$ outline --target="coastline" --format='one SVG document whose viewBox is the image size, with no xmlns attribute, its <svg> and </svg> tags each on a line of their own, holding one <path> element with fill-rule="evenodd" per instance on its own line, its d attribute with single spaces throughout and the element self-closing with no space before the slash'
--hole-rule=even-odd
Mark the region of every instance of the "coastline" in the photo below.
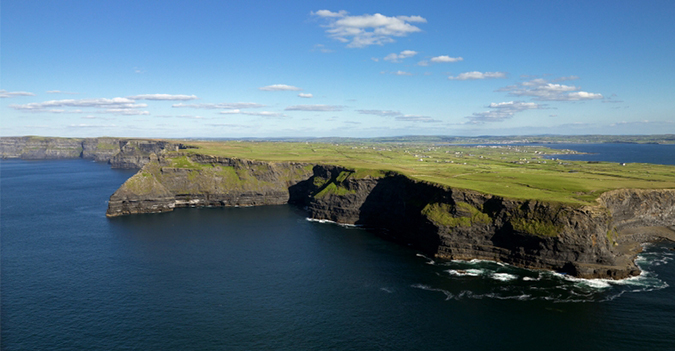
<svg viewBox="0 0 675 351">
<path fill-rule="evenodd" d="M 76 139 L 74 145 L 82 148 L 77 156 L 72 152 L 65 154 L 32 151 L 27 158 L 82 158 L 140 169 L 111 196 L 106 216 L 167 212 L 182 207 L 256 206 L 291 203 L 306 210 L 310 220 L 366 227 L 391 240 L 415 247 L 426 255 L 447 260 L 485 259 L 525 268 L 550 270 L 584 278 L 622 279 L 641 274 L 634 260 L 641 251 L 641 243 L 659 240 L 675 240 L 675 189 L 634 190 L 620 189 L 603 193 L 593 205 L 582 206 L 538 200 L 516 199 L 416 180 L 397 172 L 365 172 L 347 167 L 314 163 L 257 161 L 183 152 L 191 146 L 161 141 L 99 138 L 94 140 Z M 34 142 L 41 146 L 64 149 L 62 140 L 27 137 L 18 142 Z M 21 157 L 20 148 L 8 149 L 6 145 L 17 140 L 2 139 L 3 157 Z"/>
</svg>

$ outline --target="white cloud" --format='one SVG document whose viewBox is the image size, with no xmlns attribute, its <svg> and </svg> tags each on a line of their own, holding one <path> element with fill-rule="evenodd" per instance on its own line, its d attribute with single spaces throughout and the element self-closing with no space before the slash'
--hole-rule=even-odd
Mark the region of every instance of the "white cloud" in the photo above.
<svg viewBox="0 0 675 351">
<path fill-rule="evenodd" d="M 581 100 L 602 99 L 603 98 L 602 94 L 596 93 L 592 93 L 581 91 L 577 92 L 573 92 L 568 94 L 567 95 L 568 100 L 572 101 Z"/>
<path fill-rule="evenodd" d="M 411 57 L 412 57 L 418 54 L 416 51 L 409 50 L 405 50 L 400 53 L 401 54 L 392 53 L 383 58 L 385 61 L 398 62 L 402 62 L 400 61 L 406 58 Z"/>
<path fill-rule="evenodd" d="M 310 93 L 300 93 L 299 92 L 298 97 L 305 98 L 311 98 L 314 96 Z"/>
<path fill-rule="evenodd" d="M 54 100 L 43 102 L 18 105 L 9 105 L 9 107 L 22 111 L 37 112 L 60 113 L 82 113 L 82 110 L 65 110 L 59 108 L 62 107 L 98 108 L 103 110 L 97 112 L 108 113 L 123 115 L 149 115 L 149 111 L 142 111 L 137 109 L 147 107 L 147 104 L 138 104 L 132 99 L 118 97 L 110 99 L 105 98 L 87 99 L 78 99 Z"/>
<path fill-rule="evenodd" d="M 412 73 L 399 70 L 399 71 L 393 73 L 393 74 L 401 76 L 412 76 Z"/>
<path fill-rule="evenodd" d="M 433 57 L 429 60 L 434 63 L 452 63 L 456 62 L 463 61 L 463 57 L 452 57 L 445 55 L 441 55 L 443 56 L 439 56 Z"/>
<path fill-rule="evenodd" d="M 489 79 L 493 79 L 506 78 L 507 72 L 483 72 L 473 71 L 471 72 L 466 72 L 462 73 L 455 77 L 451 76 L 447 79 L 454 80 L 474 80 Z"/>
<path fill-rule="evenodd" d="M 231 109 L 233 110 L 229 110 L 218 112 L 221 114 L 237 114 L 241 113 L 241 110 L 239 109 Z"/>
<path fill-rule="evenodd" d="M 254 108 L 258 108 L 266 106 L 258 103 L 242 102 L 237 103 L 214 103 L 192 104 L 182 104 L 184 103 L 173 104 L 172 107 L 177 108 L 193 108 L 216 109 L 235 109 Z"/>
<path fill-rule="evenodd" d="M 332 12 L 328 10 L 319 10 L 315 12 L 311 12 L 311 15 L 315 15 L 320 17 L 329 18 L 334 18 L 343 17 L 349 13 L 343 10 L 342 10 L 338 12 Z"/>
<path fill-rule="evenodd" d="M 418 66 L 422 66 L 424 67 L 429 66 L 429 62 L 425 60 L 422 60 L 417 63 Z"/>
<path fill-rule="evenodd" d="M 603 95 L 598 93 L 592 93 L 581 91 L 580 87 L 568 85 L 550 83 L 548 80 L 541 78 L 540 78 L 501 88 L 497 91 L 506 92 L 513 96 L 528 96 L 540 101 L 574 101 L 589 100 L 604 99 Z"/>
<path fill-rule="evenodd" d="M 283 84 L 273 84 L 275 85 L 271 85 L 263 87 L 258 88 L 259 90 L 264 91 L 301 91 L 302 89 L 297 87 Z"/>
<path fill-rule="evenodd" d="M 127 98 L 134 100 L 151 100 L 172 101 L 186 101 L 198 99 L 196 95 L 182 95 L 160 94 L 140 94 L 142 95 L 130 96 Z"/>
<path fill-rule="evenodd" d="M 508 102 L 492 103 L 486 107 L 492 109 L 484 112 L 475 113 L 465 118 L 469 119 L 471 124 L 480 124 L 488 122 L 500 122 L 513 117 L 515 113 L 527 110 L 544 108 L 544 105 L 531 102 L 526 102 L 510 101 Z"/>
<path fill-rule="evenodd" d="M 315 111 L 320 112 L 337 111 L 341 111 L 343 107 L 344 106 L 328 105 L 293 105 L 295 106 L 290 106 L 284 109 L 287 111 Z"/>
<path fill-rule="evenodd" d="M 319 10 L 310 14 L 326 19 L 329 23 L 325 25 L 328 36 L 343 43 L 347 43 L 347 47 L 357 48 L 361 48 L 373 45 L 383 45 L 394 41 L 393 37 L 404 37 L 411 33 L 420 32 L 421 29 L 409 23 L 427 23 L 425 18 L 418 16 L 404 16 L 390 17 L 377 13 L 372 15 L 366 14 L 359 16 L 349 16 L 347 11 L 334 12 L 327 10 Z"/>
<path fill-rule="evenodd" d="M 20 91 L 9 92 L 3 89 L 1 90 L 0 91 L 0 98 L 8 98 L 20 96 L 35 96 L 35 94 L 30 92 Z"/>
</svg>

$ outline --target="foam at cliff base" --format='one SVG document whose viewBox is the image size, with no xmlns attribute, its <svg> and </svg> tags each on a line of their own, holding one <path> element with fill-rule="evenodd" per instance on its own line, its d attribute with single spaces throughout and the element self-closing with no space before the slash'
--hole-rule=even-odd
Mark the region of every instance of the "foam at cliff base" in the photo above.
<svg viewBox="0 0 675 351">
<path fill-rule="evenodd" d="M 643 272 L 638 276 L 619 280 L 601 279 L 584 279 L 549 271 L 533 270 L 521 268 L 498 262 L 486 260 L 460 260 L 435 262 L 422 254 L 416 254 L 425 261 L 441 280 L 436 283 L 415 284 L 410 287 L 424 290 L 443 293 L 446 300 L 481 299 L 485 298 L 505 300 L 542 300 L 556 303 L 603 302 L 614 300 L 626 293 L 646 292 L 663 289 L 670 286 L 664 281 L 650 268 L 668 263 L 675 258 L 675 254 L 669 251 L 667 247 L 655 246 L 647 249 L 635 260 Z M 448 281 L 442 281 L 444 276 Z"/>
<path fill-rule="evenodd" d="M 337 225 L 348 228 L 357 228 L 361 227 L 360 225 L 341 223 L 325 219 L 306 218 L 307 221 L 311 222 L 315 222 L 323 224 L 327 224 L 325 223 Z"/>
</svg>

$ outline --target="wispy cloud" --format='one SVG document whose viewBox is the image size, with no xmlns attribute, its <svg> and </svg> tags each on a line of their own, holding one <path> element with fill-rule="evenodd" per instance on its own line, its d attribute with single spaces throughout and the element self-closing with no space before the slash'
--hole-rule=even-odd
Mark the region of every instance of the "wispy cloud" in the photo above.
<svg viewBox="0 0 675 351">
<path fill-rule="evenodd" d="M 347 43 L 347 47 L 354 48 L 361 48 L 373 45 L 381 45 L 394 42 L 394 37 L 403 37 L 422 30 L 410 23 L 427 23 L 426 19 L 420 16 L 402 16 L 390 17 L 377 13 L 372 15 L 366 14 L 359 16 L 351 16 L 345 11 L 334 12 L 327 10 L 319 10 L 310 14 L 322 18 L 328 22 L 325 26 L 328 36 L 343 43 Z"/>
<path fill-rule="evenodd" d="M 565 77 L 561 77 L 555 80 L 556 81 L 561 81 L 576 80 L 580 79 L 580 77 L 573 75 Z"/>
<path fill-rule="evenodd" d="M 603 99 L 602 94 L 582 91 L 580 87 L 568 85 L 550 83 L 547 79 L 540 78 L 535 79 L 502 88 L 496 91 L 504 92 L 508 92 L 509 95 L 521 97 L 524 96 L 532 97 L 536 100 L 543 101 L 573 101 L 592 100 Z"/>
<path fill-rule="evenodd" d="M 394 118 L 398 121 L 415 122 L 430 123 L 437 123 L 442 121 L 440 120 L 434 119 L 428 116 L 412 115 L 402 115 L 404 116 L 399 116 Z"/>
<path fill-rule="evenodd" d="M 466 72 L 462 73 L 454 77 L 449 75 L 448 79 L 453 80 L 471 80 L 494 79 L 499 79 L 508 77 L 506 72 L 485 72 L 474 71 L 470 72 Z"/>
<path fill-rule="evenodd" d="M 300 93 L 299 92 L 298 97 L 305 98 L 311 98 L 314 96 L 310 93 Z"/>
<path fill-rule="evenodd" d="M 616 94 L 612 94 L 612 95 L 602 100 L 603 103 L 622 103 L 625 101 L 621 100 L 618 100 L 614 99 L 618 96 Z"/>
<path fill-rule="evenodd" d="M 196 115 L 178 115 L 174 117 L 186 119 L 205 119 L 204 117 Z"/>
<path fill-rule="evenodd" d="M 343 106 L 330 105 L 296 105 L 290 106 L 285 108 L 286 111 L 314 111 L 319 112 L 338 111 L 342 111 Z"/>
<path fill-rule="evenodd" d="M 402 115 L 402 113 L 398 111 L 386 110 L 357 110 L 358 113 L 363 114 L 381 116 L 385 117 L 398 116 Z"/>
<path fill-rule="evenodd" d="M 9 92 L 3 89 L 4 90 L 0 90 L 0 98 L 8 98 L 22 96 L 35 96 L 35 94 L 30 92 L 20 91 Z"/>
<path fill-rule="evenodd" d="M 500 122 L 513 117 L 515 113 L 521 112 L 527 110 L 544 108 L 544 105 L 531 102 L 508 101 L 510 102 L 492 103 L 487 106 L 491 110 L 483 112 L 475 113 L 471 116 L 465 117 L 473 124 L 480 124 L 490 122 Z"/>
<path fill-rule="evenodd" d="M 404 114 L 398 111 L 388 110 L 357 110 L 358 113 L 363 114 L 379 116 L 384 117 L 394 117 L 394 119 L 398 121 L 415 122 L 421 122 L 430 123 L 441 122 L 441 121 L 428 116 L 416 115 Z"/>
<path fill-rule="evenodd" d="M 398 70 L 400 71 L 393 72 L 393 74 L 400 76 L 412 76 L 413 74 L 409 72 Z"/>
<path fill-rule="evenodd" d="M 44 102 L 23 104 L 24 105 L 8 105 L 12 108 L 21 111 L 36 112 L 61 113 L 81 113 L 81 110 L 65 110 L 59 108 L 63 107 L 94 108 L 104 109 L 98 112 L 104 113 L 108 113 L 124 115 L 148 115 L 149 111 L 142 111 L 138 108 L 145 108 L 148 104 L 138 104 L 132 99 L 118 97 L 110 99 L 106 98 L 53 100 Z"/>
<path fill-rule="evenodd" d="M 186 104 L 180 103 L 171 105 L 174 108 L 190 108 L 213 109 L 235 109 L 254 108 L 258 108 L 266 106 L 258 103 L 242 102 L 238 102 L 236 103 L 213 103 L 191 104 Z"/>
<path fill-rule="evenodd" d="M 271 85 L 263 87 L 258 88 L 259 90 L 264 91 L 299 91 L 303 90 L 303 89 L 293 86 L 282 84 L 273 84 L 275 85 Z"/>
<path fill-rule="evenodd" d="M 334 50 L 326 48 L 325 45 L 321 44 L 317 44 L 313 47 L 312 51 L 317 51 L 323 53 L 330 53 L 334 52 Z"/>
<path fill-rule="evenodd" d="M 128 99 L 135 100 L 148 100 L 169 101 L 186 101 L 198 99 L 198 97 L 194 95 L 182 95 L 160 94 L 140 94 L 142 95 L 129 96 Z"/>
<path fill-rule="evenodd" d="M 384 57 L 383 60 L 397 63 L 402 61 L 403 59 L 407 58 L 412 57 L 418 54 L 416 51 L 408 50 L 404 50 L 398 54 L 394 53 L 392 53 Z"/>
<path fill-rule="evenodd" d="M 285 114 L 277 112 L 263 111 L 250 112 L 248 111 L 242 111 L 238 109 L 233 109 L 235 110 L 229 110 L 218 112 L 221 114 L 239 114 L 244 115 L 255 116 L 271 118 L 276 118 L 287 117 Z"/>
</svg>

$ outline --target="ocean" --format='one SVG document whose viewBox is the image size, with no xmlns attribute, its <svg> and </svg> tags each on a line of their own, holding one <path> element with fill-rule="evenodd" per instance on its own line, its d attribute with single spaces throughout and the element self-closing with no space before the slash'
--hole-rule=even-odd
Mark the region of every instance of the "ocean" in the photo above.
<svg viewBox="0 0 675 351">
<path fill-rule="evenodd" d="M 527 270 L 487 261 L 456 262 L 435 260 L 409 248 L 383 239 L 363 229 L 307 220 L 302 210 L 288 205 L 268 207 L 181 209 L 168 213 L 105 218 L 108 197 L 135 171 L 113 170 L 107 165 L 81 160 L 45 161 L 4 160 L 0 162 L 1 350 L 467 350 L 672 350 L 675 343 L 675 284 L 674 243 L 648 244 L 638 259 L 643 275 L 623 281 L 583 280 L 548 272 Z M 662 152 L 664 163 L 671 164 L 674 153 Z"/>
</svg>

